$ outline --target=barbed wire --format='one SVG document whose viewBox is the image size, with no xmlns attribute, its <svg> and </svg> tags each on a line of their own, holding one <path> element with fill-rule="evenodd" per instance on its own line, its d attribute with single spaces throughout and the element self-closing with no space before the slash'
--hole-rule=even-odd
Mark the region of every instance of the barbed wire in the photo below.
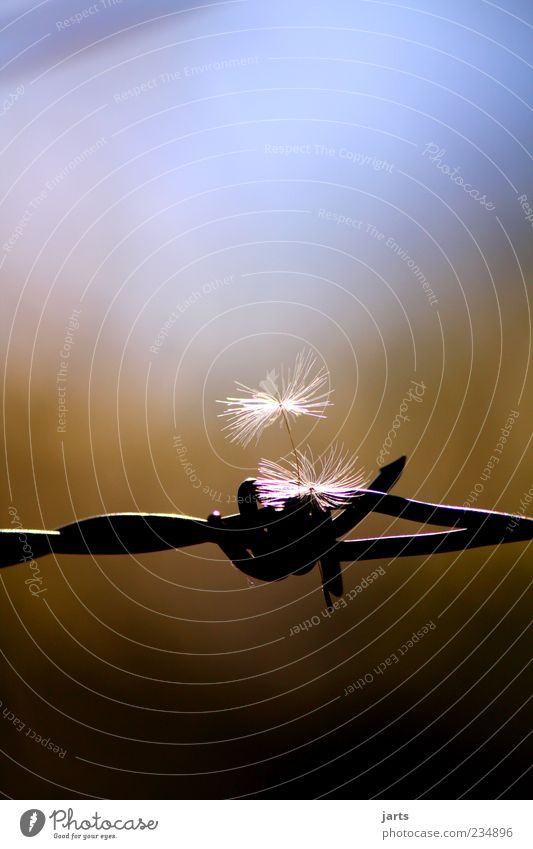
<svg viewBox="0 0 533 849">
<path fill-rule="evenodd" d="M 15 509 L 11 520 L 16 527 L 0 530 L 0 566 L 23 564 L 49 554 L 64 555 L 130 555 L 176 549 L 206 543 L 216 543 L 232 563 L 249 576 L 267 581 L 306 571 L 320 563 L 325 594 L 329 604 L 328 586 L 336 596 L 342 592 L 341 562 L 458 552 L 472 548 L 533 540 L 533 519 L 524 516 L 472 508 L 433 504 L 389 494 L 388 490 L 396 483 L 404 468 L 406 458 L 402 457 L 381 469 L 369 489 L 360 490 L 349 506 L 333 517 L 331 510 L 319 510 L 312 501 L 299 498 L 280 510 L 259 506 L 255 481 L 251 478 L 241 484 L 237 497 L 239 513 L 223 517 L 216 510 L 205 519 L 174 514 L 148 513 L 113 513 L 82 519 L 53 530 L 23 529 Z M 372 511 L 425 525 L 444 526 L 449 530 L 345 540 L 344 536 Z"/>
</svg>

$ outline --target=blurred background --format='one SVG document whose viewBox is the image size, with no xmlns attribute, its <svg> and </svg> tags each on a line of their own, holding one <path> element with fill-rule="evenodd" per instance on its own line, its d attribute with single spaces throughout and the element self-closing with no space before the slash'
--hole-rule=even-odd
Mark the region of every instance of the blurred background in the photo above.
<svg viewBox="0 0 533 849">
<path fill-rule="evenodd" d="M 409 462 L 396 492 L 413 498 L 531 514 L 531 320 L 529 299 L 533 214 L 530 153 L 531 5 L 524 0 L 499 3 L 334 1 L 325 4 L 250 0 L 208 3 L 126 0 L 7 2 L 0 8 L 2 83 L 0 116 L 3 435 L 0 526 L 10 528 L 14 509 L 23 528 L 52 528 L 98 513 L 122 511 L 176 512 L 204 517 L 213 509 L 234 513 L 236 488 L 264 456 L 277 460 L 289 449 L 277 425 L 245 450 L 224 437 L 218 400 L 234 393 L 236 379 L 252 387 L 309 348 L 329 371 L 333 404 L 325 421 L 297 420 L 294 439 L 320 453 L 337 441 L 355 453 L 370 479 L 382 463 L 406 453 Z M 530 764 L 530 546 L 514 544 L 456 555 L 344 564 L 347 593 L 380 566 L 378 577 L 331 617 L 324 617 L 318 570 L 273 584 L 251 582 L 210 545 L 142 556 L 53 557 L 1 570 L 3 795 L 16 798 L 312 798 L 522 798 Z M 360 532 L 384 533 L 413 526 L 375 517 Z M 291 637 L 291 629 L 313 616 L 320 623 Z M 432 626 L 402 654 L 399 649 L 429 622 Z M 33 597 L 27 580 L 38 577 L 41 592 Z M 407 420 L 392 428 L 401 408 Z"/>
</svg>

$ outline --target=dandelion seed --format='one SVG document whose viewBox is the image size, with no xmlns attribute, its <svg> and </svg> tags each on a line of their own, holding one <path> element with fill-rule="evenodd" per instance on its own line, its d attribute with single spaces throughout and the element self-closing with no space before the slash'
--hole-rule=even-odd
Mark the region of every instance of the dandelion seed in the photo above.
<svg viewBox="0 0 533 849">
<path fill-rule="evenodd" d="M 257 441 L 262 431 L 277 420 L 281 420 L 286 426 L 292 441 L 289 424 L 290 419 L 303 415 L 324 418 L 325 407 L 330 405 L 329 398 L 331 391 L 325 388 L 329 378 L 329 373 L 325 367 L 316 370 L 316 360 L 311 351 L 298 353 L 293 369 L 279 379 L 277 373 L 273 370 L 267 372 L 267 378 L 261 381 L 257 389 L 251 388 L 239 382 L 235 383 L 242 395 L 238 397 L 227 397 L 225 401 L 217 402 L 227 404 L 227 409 L 219 416 L 228 418 L 228 423 L 223 429 L 228 431 L 231 441 L 240 443 L 246 447 L 253 439 Z"/>
<path fill-rule="evenodd" d="M 263 506 L 270 506 L 277 510 L 283 509 L 288 501 L 297 498 L 309 498 L 320 510 L 337 509 L 347 506 L 365 485 L 367 481 L 362 469 L 356 469 L 357 458 L 335 446 L 315 463 L 310 450 L 308 455 L 296 451 L 293 459 L 289 459 L 283 464 L 263 459 L 258 468 L 259 475 L 256 481 L 258 496 Z"/>
</svg>

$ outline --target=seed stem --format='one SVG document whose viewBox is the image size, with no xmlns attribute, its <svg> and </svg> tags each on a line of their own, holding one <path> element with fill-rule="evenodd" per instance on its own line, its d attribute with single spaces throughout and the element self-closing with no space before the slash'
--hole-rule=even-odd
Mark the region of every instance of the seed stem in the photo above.
<svg viewBox="0 0 533 849">
<path fill-rule="evenodd" d="M 295 458 L 296 467 L 297 475 L 297 481 L 300 486 L 302 482 L 301 477 L 301 469 L 297 451 L 293 438 L 289 422 L 283 405 L 280 399 L 280 408 L 285 426 L 288 434 L 292 449 L 293 454 Z"/>
</svg>

